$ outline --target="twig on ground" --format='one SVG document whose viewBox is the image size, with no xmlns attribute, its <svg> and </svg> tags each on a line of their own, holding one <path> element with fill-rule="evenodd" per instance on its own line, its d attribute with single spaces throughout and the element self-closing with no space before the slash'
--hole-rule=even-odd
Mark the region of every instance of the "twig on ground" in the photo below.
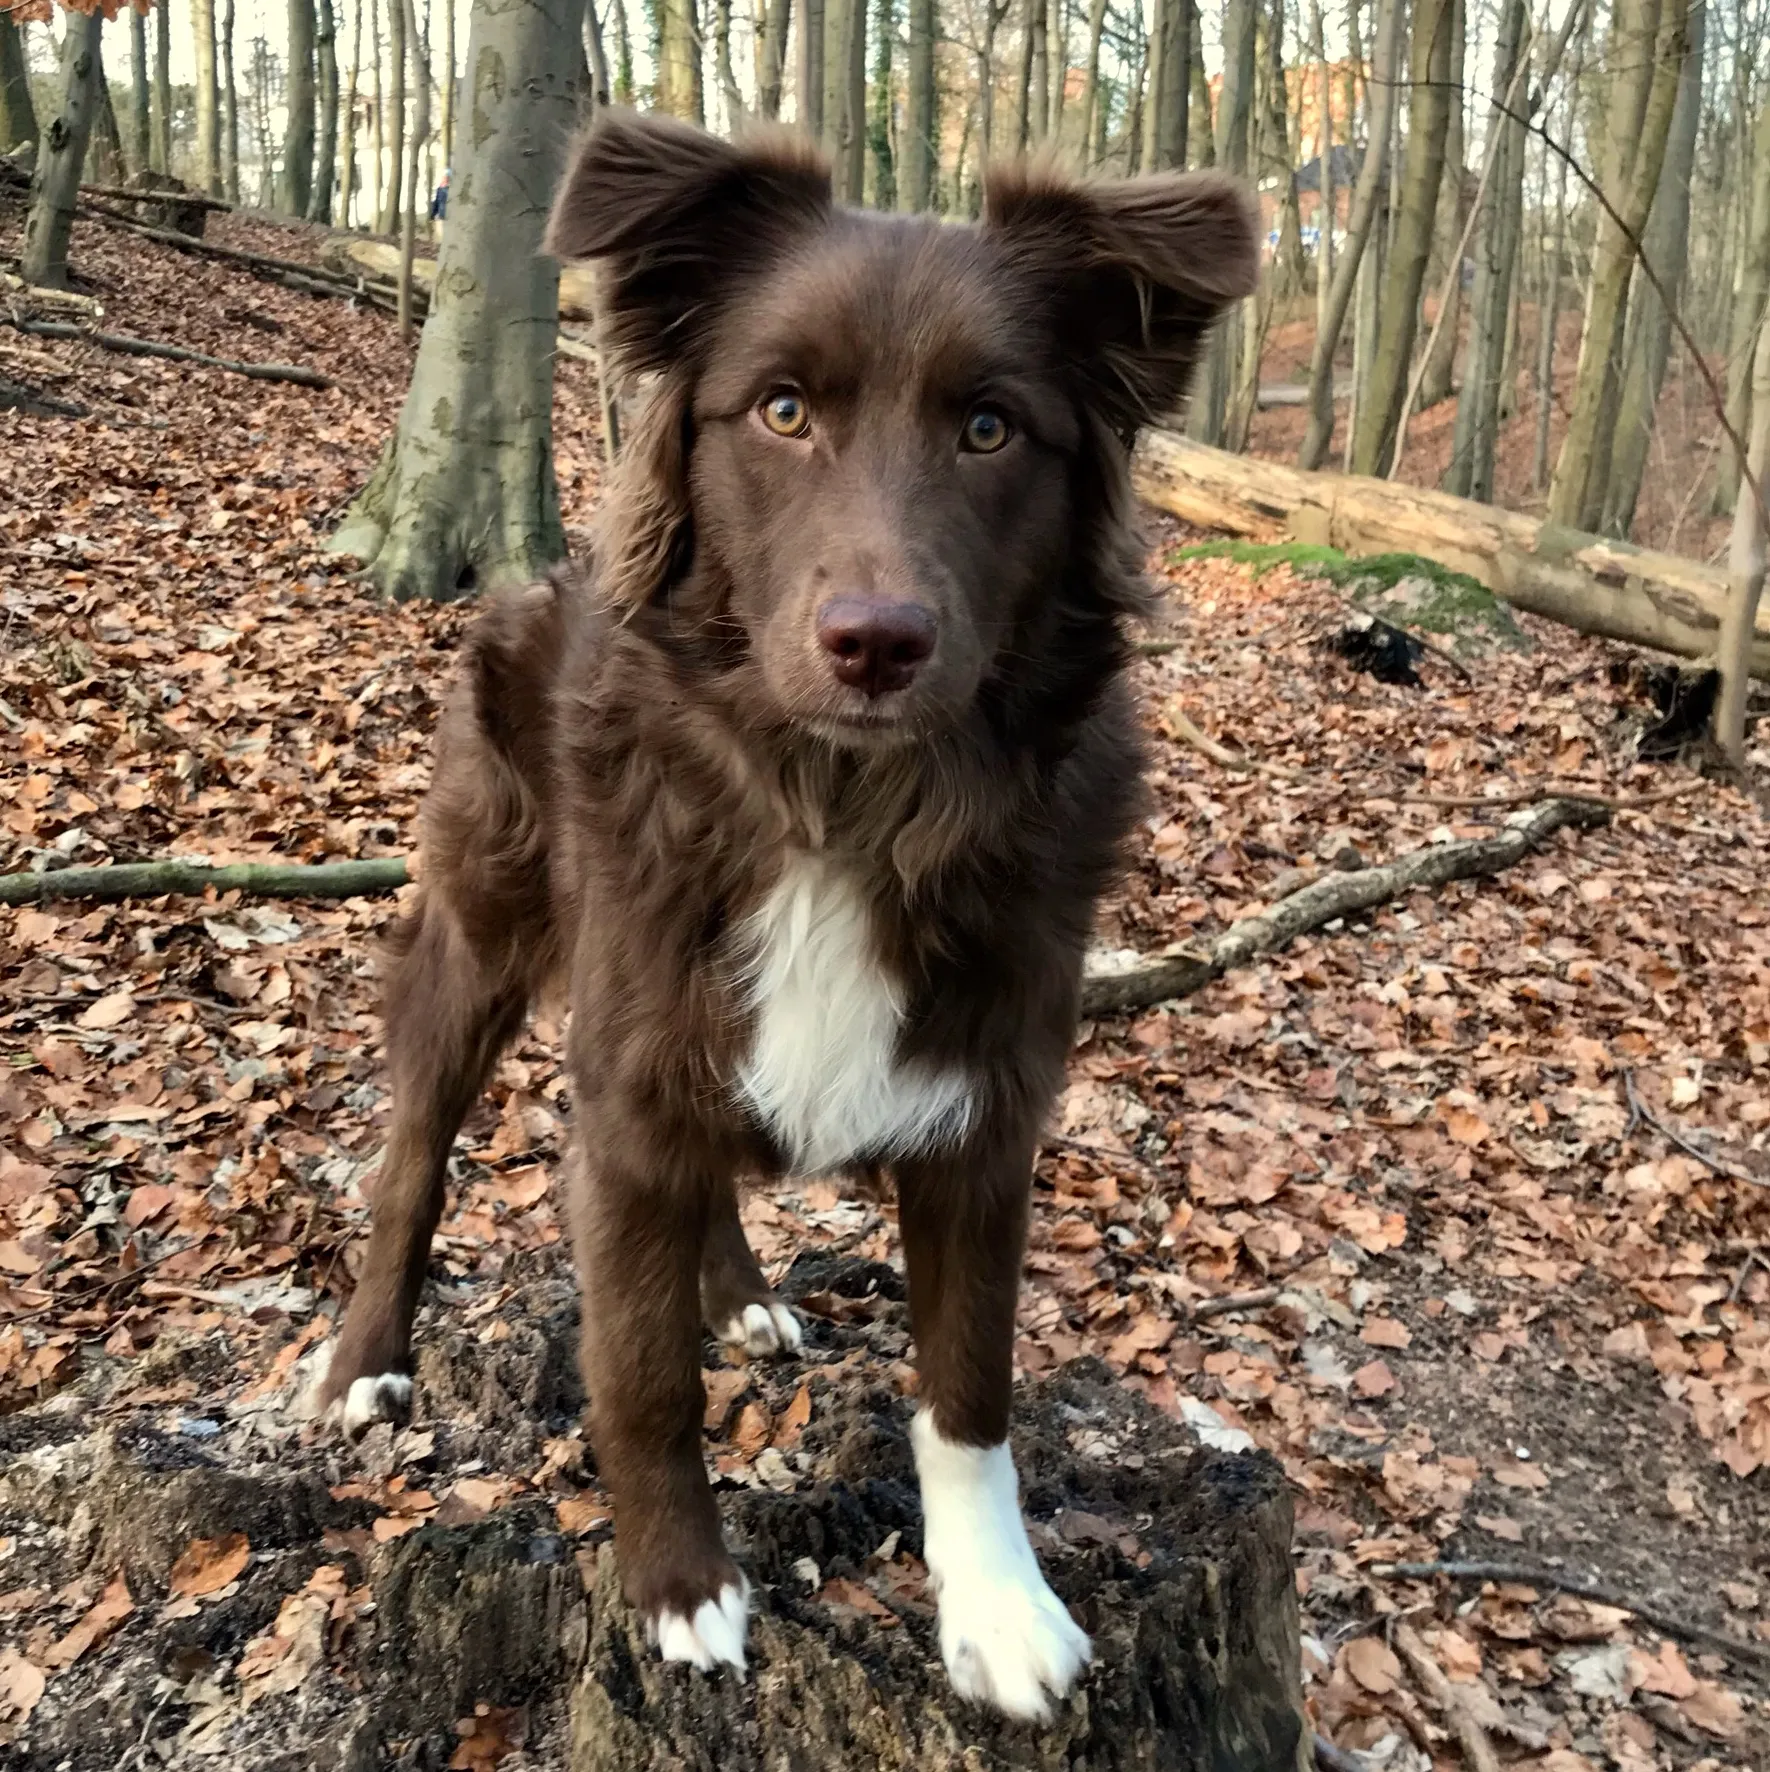
<svg viewBox="0 0 1770 1772">
<path fill-rule="evenodd" d="M 219 867 L 174 860 L 0 875 L 0 904 L 17 905 L 72 898 L 112 902 L 131 898 L 176 895 L 200 896 L 211 887 L 218 892 L 238 890 L 260 897 L 303 898 L 339 898 L 389 893 L 406 884 L 410 877 L 404 858 L 393 858 L 312 865 L 274 863 L 237 864 Z"/>
<path fill-rule="evenodd" d="M 1697 780 L 1647 794 L 1628 798 L 1613 797 L 1576 786 L 1562 786 L 1551 783 L 1539 783 L 1502 794 L 1487 796 L 1459 796 L 1423 794 L 1407 791 L 1372 797 L 1392 799 L 1401 803 L 1449 809 L 1501 809 L 1534 802 L 1550 796 L 1605 808 L 1611 812 L 1636 812 L 1688 796 L 1704 784 Z"/>
<path fill-rule="evenodd" d="M 269 363 L 247 363 L 224 359 L 174 344 L 110 333 L 66 322 L 7 317 L 9 324 L 31 335 L 88 343 L 115 353 L 190 363 L 258 380 L 291 383 L 324 391 L 335 386 L 332 380 L 318 371 L 304 366 Z"/>
<path fill-rule="evenodd" d="M 1505 1583 L 1548 1588 L 1631 1613 L 1665 1635 L 1704 1644 L 1726 1654 L 1761 1667 L 1770 1667 L 1770 1644 L 1759 1645 L 1666 1612 L 1596 1580 L 1542 1566 L 1480 1561 L 1434 1561 L 1372 1564 L 1367 1572 L 1378 1579 L 1426 1580 L 1441 1577 L 1452 1580 Z"/>
<path fill-rule="evenodd" d="M 1184 649 L 1188 642 L 1178 639 L 1155 639 L 1135 641 L 1133 650 L 1141 656 L 1150 657 L 1162 656 Z"/>
<path fill-rule="evenodd" d="M 1660 1135 L 1676 1148 L 1700 1163 L 1717 1175 L 1756 1186 L 1770 1188 L 1770 1179 L 1760 1177 L 1740 1168 L 1700 1146 L 1657 1117 L 1641 1100 L 1635 1087 L 1632 1070 L 1624 1066 L 1621 1071 L 1629 1117 L 1622 1139 L 1627 1141 L 1638 1126 L 1644 1126 Z"/>
<path fill-rule="evenodd" d="M 1770 1274 L 1770 1262 L 1761 1251 L 1754 1249 L 1747 1253 L 1735 1275 L 1728 1293 L 1728 1303 L 1737 1303 L 1754 1267 L 1761 1266 Z"/>
<path fill-rule="evenodd" d="M 1424 1689 L 1428 1699 L 1449 1723 L 1461 1746 L 1466 1766 L 1473 1772 L 1499 1772 L 1499 1762 L 1491 1741 L 1465 1700 L 1432 1657 L 1421 1638 L 1406 1621 L 1397 1620 L 1393 1630 L 1394 1644 Z"/>
<path fill-rule="evenodd" d="M 1277 1301 L 1283 1290 L 1280 1286 L 1275 1285 L 1241 1292 L 1224 1294 L 1203 1300 L 1188 1309 L 1188 1318 L 1193 1321 L 1205 1320 L 1238 1311 L 1260 1309 Z"/>
<path fill-rule="evenodd" d="M 1303 772 L 1232 751 L 1207 735 L 1179 707 L 1177 700 L 1170 699 L 1162 710 L 1157 724 L 1217 764 L 1242 772 L 1265 774 L 1279 780 L 1296 781 L 1304 779 Z"/>
</svg>

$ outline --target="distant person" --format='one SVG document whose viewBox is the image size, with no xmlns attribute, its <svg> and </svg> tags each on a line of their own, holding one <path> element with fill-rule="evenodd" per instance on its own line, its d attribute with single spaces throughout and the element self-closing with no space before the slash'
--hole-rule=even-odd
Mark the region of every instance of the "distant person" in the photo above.
<svg viewBox="0 0 1770 1772">
<path fill-rule="evenodd" d="M 450 169 L 445 168 L 432 199 L 429 212 L 430 218 L 435 225 L 435 230 L 439 235 L 445 222 L 450 182 Z"/>
</svg>

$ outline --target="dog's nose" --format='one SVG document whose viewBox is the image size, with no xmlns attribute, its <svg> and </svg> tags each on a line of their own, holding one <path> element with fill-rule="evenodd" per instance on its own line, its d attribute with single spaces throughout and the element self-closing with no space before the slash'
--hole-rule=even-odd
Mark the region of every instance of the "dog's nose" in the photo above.
<svg viewBox="0 0 1770 1772">
<path fill-rule="evenodd" d="M 840 682 L 874 696 L 909 686 L 919 667 L 934 653 L 937 623 L 932 612 L 919 603 L 868 598 L 845 598 L 829 601 L 817 613 L 817 640 L 829 655 L 832 671 Z"/>
</svg>

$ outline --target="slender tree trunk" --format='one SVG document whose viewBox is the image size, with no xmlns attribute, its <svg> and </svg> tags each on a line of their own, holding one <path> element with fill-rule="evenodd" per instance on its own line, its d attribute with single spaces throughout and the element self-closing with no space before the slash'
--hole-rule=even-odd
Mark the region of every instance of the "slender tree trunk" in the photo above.
<svg viewBox="0 0 1770 1772">
<path fill-rule="evenodd" d="M 534 578 L 565 554 L 550 444 L 559 270 L 539 249 L 548 205 L 575 120 L 580 14 L 577 0 L 512 0 L 471 8 L 466 64 L 473 128 L 463 131 L 433 296 L 397 432 L 332 544 L 364 560 L 377 587 L 394 598 L 459 598 L 506 579 Z"/>
<path fill-rule="evenodd" d="M 389 52 L 387 111 L 383 129 L 386 140 L 387 166 L 385 209 L 377 231 L 396 235 L 400 229 L 406 152 L 407 70 L 409 54 L 407 44 L 407 10 L 403 0 L 387 0 Z"/>
<path fill-rule="evenodd" d="M 428 209 L 421 167 L 422 150 L 429 132 L 429 68 L 428 45 L 419 25 L 415 0 L 403 0 L 406 36 L 409 52 L 410 86 L 414 96 L 414 110 L 404 180 L 404 197 L 401 227 L 401 271 L 398 294 L 398 317 L 402 339 L 409 338 L 412 326 L 411 298 L 412 276 L 419 213 Z"/>
<path fill-rule="evenodd" d="M 740 127 L 744 119 L 746 109 L 737 84 L 731 49 L 731 28 L 732 0 L 714 0 L 714 44 L 715 70 L 726 115 L 726 128 L 728 133 Z"/>
<path fill-rule="evenodd" d="M 660 111 L 698 123 L 705 123 L 700 26 L 696 0 L 658 0 L 661 30 L 657 76 L 657 106 Z"/>
<path fill-rule="evenodd" d="M 798 0 L 799 20 L 797 55 L 797 89 L 798 123 L 800 130 L 815 140 L 822 140 L 824 131 L 825 37 L 825 0 Z"/>
<path fill-rule="evenodd" d="M 1635 277 L 1624 347 L 1624 377 L 1600 527 L 1602 533 L 1626 538 L 1633 525 L 1671 345 L 1671 314 L 1645 275 Z M 1675 297 L 1683 283 L 1689 239 L 1691 188 L 1701 107 L 1703 61 L 1707 31 L 1706 0 L 1692 0 L 1689 18 L 1690 47 L 1676 99 L 1664 161 L 1642 240 L 1642 255 Z"/>
<path fill-rule="evenodd" d="M 1494 103 L 1489 112 L 1485 154 L 1492 168 L 1477 240 L 1477 268 L 1472 304 L 1468 363 L 1459 399 L 1451 463 L 1442 484 L 1445 490 L 1485 502 L 1492 502 L 1507 317 L 1511 305 L 1522 214 L 1522 193 L 1526 145 L 1519 72 L 1528 54 L 1528 0 L 1505 0 L 1494 55 Z"/>
<path fill-rule="evenodd" d="M 308 212 L 312 189 L 315 136 L 315 0 L 288 0 L 288 51 L 286 69 L 286 95 L 287 113 L 279 194 L 280 207 L 291 216 L 302 217 Z"/>
<path fill-rule="evenodd" d="M 41 136 L 20 252 L 19 271 L 25 283 L 62 290 L 68 283 L 68 248 L 86 152 L 104 89 L 101 55 L 102 14 L 96 10 L 89 14 L 66 12 L 60 63 L 61 108 Z"/>
<path fill-rule="evenodd" d="M 1745 217 L 1738 273 L 1734 282 L 1729 324 L 1727 414 L 1737 433 L 1745 436 L 1752 420 L 1752 341 L 1760 331 L 1770 293 L 1770 97 L 1766 97 L 1756 128 L 1749 185 L 1750 201 L 1743 206 Z M 1723 512 L 1734 508 L 1739 482 L 1736 462 L 1725 450 L 1717 474 L 1716 509 Z"/>
<path fill-rule="evenodd" d="M 1213 113 L 1209 78 L 1204 56 L 1201 14 L 1196 0 L 1183 0 L 1189 23 L 1189 56 L 1192 86 L 1189 103 L 1189 129 L 1185 162 L 1187 166 L 1207 167 L 1216 164 L 1217 152 L 1218 122 Z"/>
<path fill-rule="evenodd" d="M 355 0 L 352 9 L 352 44 L 350 65 L 343 107 L 339 178 L 340 188 L 337 218 L 338 225 L 347 228 L 352 226 L 352 209 L 359 187 L 357 159 L 357 115 L 361 65 L 363 13 L 363 0 Z"/>
<path fill-rule="evenodd" d="M 1620 219 L 1600 218 L 1570 419 L 1550 491 L 1549 514 L 1556 522 L 1586 530 L 1595 529 L 1601 516 L 1607 483 L 1617 384 L 1615 368 L 1638 239 L 1657 187 L 1688 41 L 1688 0 L 1643 0 L 1625 13 L 1620 6 L 1613 42 L 1607 189 Z"/>
<path fill-rule="evenodd" d="M 1191 94 L 1191 24 L 1189 0 L 1159 0 L 1159 38 L 1151 47 L 1152 89 L 1146 101 L 1147 110 L 1145 168 L 1152 171 L 1181 168 L 1185 166 Z"/>
<path fill-rule="evenodd" d="M 1375 345 L 1353 442 L 1352 471 L 1380 475 L 1387 472 L 1406 389 L 1443 168 L 1451 96 L 1448 86 L 1453 50 L 1455 0 L 1416 0 L 1410 61 L 1412 87 L 1403 183 L 1393 245 L 1382 288 L 1383 326 Z"/>
<path fill-rule="evenodd" d="M 1034 37 L 1031 20 L 1034 13 L 1043 14 L 1043 0 L 1025 0 L 1021 36 L 1021 56 L 1016 91 L 1015 122 L 1015 152 L 1024 153 L 1032 142 L 1032 77 L 1034 57 Z"/>
<path fill-rule="evenodd" d="M 1331 69 L 1327 57 L 1321 0 L 1312 0 L 1312 33 L 1318 89 L 1319 121 L 1317 136 L 1318 195 L 1316 264 L 1317 338 L 1326 334 L 1334 265 L 1334 232 L 1337 204 L 1333 162 L 1334 142 Z M 1303 144 L 1300 138 L 1297 152 L 1303 153 Z"/>
<path fill-rule="evenodd" d="M 1324 318 L 1318 326 L 1310 373 L 1310 420 L 1298 463 L 1315 470 L 1327 456 L 1334 430 L 1334 363 L 1341 334 L 1387 186 L 1387 159 L 1396 89 L 1401 0 L 1378 0 L 1366 150 L 1351 202 L 1344 249 L 1332 277 Z"/>
<path fill-rule="evenodd" d="M 209 195 L 220 197 L 223 193 L 220 130 L 215 0 L 192 0 L 192 20 L 196 75 L 195 90 L 196 174 Z"/>
<path fill-rule="evenodd" d="M 905 130 L 902 145 L 902 165 L 897 190 L 899 208 L 911 211 L 925 211 L 932 207 L 938 151 L 936 128 L 934 50 L 937 25 L 935 0 L 908 0 L 908 50 Z"/>
<path fill-rule="evenodd" d="M 1721 623 L 1716 662 L 1721 674 L 1721 685 L 1713 716 L 1713 735 L 1723 754 L 1738 767 L 1744 764 L 1744 720 L 1757 611 L 1763 593 L 1770 550 L 1770 515 L 1763 502 L 1770 496 L 1770 315 L 1765 315 L 1757 342 L 1752 392 L 1752 429 L 1749 447 L 1749 463 L 1758 493 L 1742 483 L 1734 517 L 1730 547 L 1730 583 L 1728 604 Z"/>
<path fill-rule="evenodd" d="M 87 152 L 86 171 L 93 181 L 108 184 L 121 183 L 124 173 L 124 162 L 122 134 L 107 76 L 102 82 Z"/>
<path fill-rule="evenodd" d="M 767 0 L 758 95 L 758 112 L 768 122 L 779 120 L 792 12 L 791 0 Z M 914 8 L 917 0 L 912 0 L 912 67 L 914 58 L 913 35 L 915 29 Z"/>
<path fill-rule="evenodd" d="M 316 57 L 319 102 L 313 181 L 307 214 L 312 221 L 329 224 L 333 220 L 339 99 L 339 75 L 336 38 L 337 22 L 333 0 L 316 0 Z"/>
<path fill-rule="evenodd" d="M 372 66 L 370 133 L 370 152 L 373 176 L 367 192 L 371 202 L 366 224 L 374 233 L 390 232 L 390 203 L 386 193 L 385 163 L 386 125 L 379 0 L 370 0 L 370 61 Z M 392 0 L 396 10 L 401 0 Z"/>
<path fill-rule="evenodd" d="M 149 58 L 146 17 L 131 6 L 129 13 L 131 83 L 131 98 L 127 150 L 129 172 L 135 176 L 149 169 L 151 161 L 151 108 Z"/>
<path fill-rule="evenodd" d="M 618 103 L 629 106 L 635 102 L 634 66 L 631 37 L 625 0 L 610 0 L 615 32 L 616 54 L 614 100 Z"/>
<path fill-rule="evenodd" d="M 238 94 L 235 73 L 235 0 L 224 0 L 220 29 L 219 49 L 221 69 L 220 79 L 222 180 L 227 200 L 236 204 L 240 203 Z"/>
<path fill-rule="evenodd" d="M 157 0 L 154 10 L 155 29 L 154 41 L 152 165 L 154 170 L 164 174 L 171 173 L 172 151 L 170 77 L 170 0 Z"/>
<path fill-rule="evenodd" d="M 588 60 L 591 83 L 591 113 L 612 103 L 612 76 L 600 19 L 594 0 L 586 0 L 584 11 L 584 43 Z M 446 165 L 451 163 L 449 150 L 445 149 L 444 159 Z M 452 5 L 448 9 L 452 36 Z M 453 84 L 452 79 L 444 87 L 445 95 Z"/>
<path fill-rule="evenodd" d="M 1106 13 L 1106 0 L 1090 0 L 1088 49 L 1084 88 L 1081 102 L 1082 118 L 1080 134 L 1081 156 L 1084 165 L 1095 164 L 1099 157 L 1094 146 L 1098 124 L 1105 110 L 1100 104 L 1100 53 Z"/>
<path fill-rule="evenodd" d="M 1183 9 L 1176 0 L 1155 0 L 1154 14 L 1147 37 L 1145 55 L 1146 74 L 1140 133 L 1140 170 L 1159 170 L 1159 122 L 1161 98 L 1169 73 L 1171 58 L 1171 37 L 1177 18 L 1184 18 Z"/>
<path fill-rule="evenodd" d="M 1462 308 L 1461 244 L 1469 215 L 1465 160 L 1465 69 L 1467 26 L 1465 0 L 1452 0 L 1454 17 L 1451 78 L 1443 182 L 1437 209 L 1438 260 L 1448 309 L 1436 330 L 1420 385 L 1417 409 L 1424 410 L 1441 403 L 1453 393 Z"/>
<path fill-rule="evenodd" d="M 1257 11 L 1255 0 L 1231 0 L 1225 14 L 1223 75 L 1216 126 L 1215 161 L 1234 177 L 1246 177 L 1250 162 L 1250 130 L 1256 73 Z M 1227 421 L 1230 391 L 1241 348 L 1245 308 L 1237 307 L 1226 312 L 1208 343 L 1188 415 L 1188 433 L 1200 441 L 1214 445 L 1222 439 Z"/>
<path fill-rule="evenodd" d="M 865 137 L 865 50 L 868 0 L 824 0 L 824 43 L 823 140 L 832 160 L 834 189 L 838 198 L 854 204 L 864 198 Z"/>
<path fill-rule="evenodd" d="M 896 209 L 898 169 L 893 142 L 894 54 L 897 32 L 897 0 L 876 0 L 877 9 L 873 38 L 874 62 L 868 100 L 868 132 L 872 179 L 872 203 L 878 209 Z"/>
<path fill-rule="evenodd" d="M 1028 138 L 1032 143 L 1042 142 L 1049 132 L 1049 98 L 1050 86 L 1048 9 L 1047 0 L 1028 0 L 1028 25 L 1031 41 L 1028 100 Z"/>
<path fill-rule="evenodd" d="M 0 9 L 0 154 L 26 142 L 37 142 L 40 132 L 32 98 L 22 39 L 9 10 Z"/>
</svg>

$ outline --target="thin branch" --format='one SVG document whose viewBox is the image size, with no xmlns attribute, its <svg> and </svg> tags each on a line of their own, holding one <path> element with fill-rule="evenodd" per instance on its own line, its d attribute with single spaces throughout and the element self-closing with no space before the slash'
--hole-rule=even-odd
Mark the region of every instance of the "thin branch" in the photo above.
<svg viewBox="0 0 1770 1772">
<path fill-rule="evenodd" d="M 1644 1126 L 1662 1136 L 1677 1149 L 1699 1162 L 1716 1175 L 1759 1187 L 1770 1188 L 1770 1181 L 1735 1166 L 1701 1147 L 1656 1116 L 1642 1101 L 1635 1087 L 1632 1069 L 1625 1067 L 1621 1072 L 1630 1117 L 1623 1133 L 1623 1141 L 1627 1141 L 1638 1126 Z"/>
<path fill-rule="evenodd" d="M 304 366 L 273 363 L 248 363 L 224 359 L 181 346 L 101 331 L 65 322 L 26 319 L 0 314 L 0 321 L 32 335 L 91 344 L 114 353 L 183 362 L 259 380 L 294 384 L 318 390 L 329 390 L 336 384 L 321 372 Z"/>
</svg>

